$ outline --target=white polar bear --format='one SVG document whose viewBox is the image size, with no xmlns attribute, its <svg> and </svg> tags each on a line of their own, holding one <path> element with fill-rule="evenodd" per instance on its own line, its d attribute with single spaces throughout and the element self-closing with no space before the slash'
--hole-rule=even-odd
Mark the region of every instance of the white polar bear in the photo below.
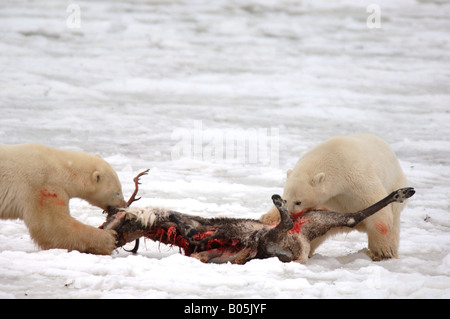
<svg viewBox="0 0 450 319">
<path fill-rule="evenodd" d="M 84 153 L 60 150 L 33 143 L 17 145 L 0 145 L 0 219 L 23 219 L 29 230 L 33 240 L 43 249 L 60 248 L 98 254 L 110 254 L 115 247 L 115 232 L 98 229 L 94 227 L 82 224 L 70 216 L 69 207 L 69 199 L 75 197 L 85 199 L 90 203 L 105 210 L 110 206 L 124 207 L 126 203 L 123 197 L 121 185 L 116 173 L 110 165 L 100 157 Z"/>
<path fill-rule="evenodd" d="M 395 154 L 388 144 L 376 136 L 368 134 L 334 137 L 324 142 L 308 152 L 299 160 L 293 170 L 288 171 L 283 197 L 286 201 L 289 212 L 293 215 L 305 209 L 323 206 L 331 210 L 350 213 L 363 209 L 375 203 L 397 189 L 407 187 L 407 181 Z M 398 257 L 398 253 L 400 226 L 400 213 L 405 204 L 391 204 L 376 214 L 368 218 L 355 228 L 368 234 L 368 240 L 369 256 L 374 260 L 379 260 Z M 279 221 L 279 213 L 274 206 L 270 211 L 261 217 L 262 223 L 273 224 Z M 325 240 L 324 236 L 314 240 L 311 244 L 311 255 L 318 246 Z M 336 229 L 327 233 L 327 237 L 342 230 Z"/>
</svg>

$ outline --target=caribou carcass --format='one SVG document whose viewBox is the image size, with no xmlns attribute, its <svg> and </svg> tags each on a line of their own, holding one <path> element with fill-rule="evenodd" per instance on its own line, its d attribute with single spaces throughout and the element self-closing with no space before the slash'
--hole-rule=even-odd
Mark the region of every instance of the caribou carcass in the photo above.
<svg viewBox="0 0 450 319">
<path fill-rule="evenodd" d="M 257 220 L 233 218 L 206 218 L 185 214 L 163 208 L 137 208 L 133 207 L 109 209 L 106 222 L 101 227 L 105 229 L 114 229 L 117 233 L 117 247 L 121 247 L 127 243 L 143 237 L 168 244 L 176 245 L 183 250 L 185 255 L 197 258 L 203 262 L 243 264 L 252 259 L 261 259 L 273 257 L 278 257 L 283 263 L 292 261 L 303 262 L 307 261 L 310 248 L 310 242 L 330 230 L 337 227 L 354 227 L 366 218 L 388 205 L 396 202 L 400 203 L 412 196 L 415 192 L 413 188 L 401 188 L 368 208 L 354 213 L 343 213 L 326 210 L 316 209 L 307 210 L 291 218 L 285 206 L 285 201 L 278 195 L 273 195 L 272 200 L 280 213 L 281 219 L 278 225 L 270 226 L 263 224 Z M 138 176 L 135 180 L 136 190 L 129 202 L 135 201 L 134 197 L 137 192 Z"/>
</svg>

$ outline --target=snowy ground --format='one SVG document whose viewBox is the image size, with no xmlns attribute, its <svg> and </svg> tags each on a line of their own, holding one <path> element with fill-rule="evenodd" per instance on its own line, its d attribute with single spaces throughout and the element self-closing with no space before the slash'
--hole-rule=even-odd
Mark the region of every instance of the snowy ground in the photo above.
<svg viewBox="0 0 450 319">
<path fill-rule="evenodd" d="M 293 1 L 283 0 L 73 1 L 28 1 L 0 2 L 0 143 L 12 144 L 33 141 L 61 148 L 101 154 L 118 171 L 126 195 L 133 191 L 132 178 L 142 169 L 151 168 L 151 174 L 143 179 L 140 206 L 157 205 L 204 216 L 258 217 L 270 207 L 270 195 L 282 192 L 286 172 L 306 150 L 331 136 L 361 132 L 376 133 L 390 143 L 397 153 L 411 184 L 417 191 L 402 214 L 400 259 L 374 263 L 365 255 L 366 235 L 355 232 L 328 240 L 306 264 L 282 263 L 275 259 L 254 260 L 244 265 L 208 265 L 182 255 L 175 249 L 147 241 L 136 256 L 121 250 L 111 256 L 97 256 L 59 250 L 41 251 L 34 246 L 22 221 L 0 221 L 0 298 L 22 298 L 328 298 L 450 298 L 450 19 L 449 1 L 375 1 L 381 13 L 381 28 L 369 28 L 375 21 L 366 10 L 373 1 L 329 0 Z M 101 211 L 78 199 L 70 202 L 72 214 L 80 221 L 98 227 L 104 220 Z M 248 143 L 245 154 L 234 155 L 241 142 Z M 228 138 L 232 141 L 223 150 L 217 145 Z M 260 153 L 251 152 L 258 143 Z M 222 150 L 222 159 L 215 155 Z"/>
</svg>

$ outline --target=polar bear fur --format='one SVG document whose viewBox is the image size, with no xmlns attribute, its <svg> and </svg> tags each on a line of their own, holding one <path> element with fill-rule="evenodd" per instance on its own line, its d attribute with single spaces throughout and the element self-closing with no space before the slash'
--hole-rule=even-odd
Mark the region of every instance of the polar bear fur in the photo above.
<svg viewBox="0 0 450 319">
<path fill-rule="evenodd" d="M 115 232 L 107 231 L 83 224 L 71 217 L 69 210 L 69 200 L 75 197 L 83 199 L 94 205 L 106 210 L 108 206 L 125 206 L 121 185 L 116 173 L 110 165 L 100 157 L 84 153 L 60 150 L 33 143 L 17 145 L 0 145 L 0 219 L 23 219 L 30 232 L 32 239 L 43 249 L 59 248 L 97 254 L 110 254 L 115 247 Z"/>
<path fill-rule="evenodd" d="M 333 137 L 308 152 L 298 161 L 293 170 L 288 171 L 283 197 L 287 202 L 289 213 L 294 214 L 308 208 L 323 206 L 331 210 L 350 213 L 366 208 L 383 198 L 395 190 L 407 186 L 407 181 L 396 156 L 388 144 L 378 137 L 368 134 Z M 400 213 L 405 204 L 392 204 L 364 221 L 355 228 L 368 234 L 368 254 L 374 260 L 379 260 L 398 257 L 398 253 L 400 226 Z M 274 206 L 269 212 L 262 216 L 260 220 L 267 224 L 273 224 L 279 221 L 279 213 Z M 311 244 L 311 255 L 318 246 L 325 240 L 324 236 L 314 240 Z M 327 236 L 337 233 L 341 229 L 337 229 L 327 232 Z"/>
</svg>

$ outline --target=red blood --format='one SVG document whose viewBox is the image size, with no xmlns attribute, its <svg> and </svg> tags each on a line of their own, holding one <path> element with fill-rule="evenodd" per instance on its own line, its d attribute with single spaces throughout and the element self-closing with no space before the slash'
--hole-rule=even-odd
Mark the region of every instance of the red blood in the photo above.
<svg viewBox="0 0 450 319">
<path fill-rule="evenodd" d="M 195 248 L 195 245 L 191 245 L 188 240 L 181 235 L 177 234 L 177 229 L 173 226 L 167 229 L 163 228 L 156 228 L 145 231 L 144 236 L 150 239 L 161 242 L 166 244 L 178 246 L 180 250 L 183 249 L 186 256 L 190 256 L 193 252 Z M 228 240 L 224 240 L 219 238 L 213 238 L 204 243 L 205 251 L 214 251 L 214 254 L 218 256 L 223 255 L 234 254 L 245 247 L 237 240 L 232 239 Z M 207 239 L 217 230 L 213 227 L 212 229 L 199 233 L 195 234 L 192 238 L 193 241 L 199 241 Z"/>
<path fill-rule="evenodd" d="M 179 248 L 184 250 L 185 255 L 189 256 L 191 254 L 191 250 L 189 242 L 182 236 L 177 234 L 176 227 L 172 226 L 167 229 L 161 228 L 156 228 L 148 230 L 144 232 L 144 236 L 155 241 L 158 241 L 166 244 L 178 246 Z"/>
<path fill-rule="evenodd" d="M 327 210 L 327 208 L 323 207 L 318 207 L 314 208 L 308 208 L 296 213 L 291 214 L 291 218 L 294 220 L 295 220 L 293 228 L 289 231 L 289 234 L 293 234 L 297 233 L 297 234 L 301 232 L 301 229 L 304 224 L 308 222 L 308 220 L 304 220 L 303 222 L 300 218 L 304 213 L 315 210 Z"/>
<path fill-rule="evenodd" d="M 42 207 L 44 207 L 48 199 L 53 199 L 55 200 L 54 203 L 59 206 L 64 206 L 66 205 L 63 199 L 58 199 L 58 195 L 56 193 L 52 193 L 50 192 L 45 188 L 41 190 L 40 191 L 39 205 Z"/>
<path fill-rule="evenodd" d="M 291 219 L 297 220 L 301 215 L 308 211 L 309 210 L 305 209 L 301 211 L 296 213 L 291 214 Z"/>
<path fill-rule="evenodd" d="M 376 221 L 375 224 L 376 229 L 381 233 L 384 235 L 388 235 L 389 231 L 389 228 L 384 222 L 380 221 Z"/>
<path fill-rule="evenodd" d="M 294 223 L 294 227 L 289 230 L 289 234 L 297 234 L 301 233 L 301 229 L 303 225 L 307 223 L 309 220 L 302 221 L 299 217 Z"/>
<path fill-rule="evenodd" d="M 198 233 L 193 236 L 193 240 L 198 241 L 205 239 L 207 237 L 208 237 L 213 234 L 216 230 L 217 229 L 213 228 L 209 230 L 202 233 Z"/>
</svg>

